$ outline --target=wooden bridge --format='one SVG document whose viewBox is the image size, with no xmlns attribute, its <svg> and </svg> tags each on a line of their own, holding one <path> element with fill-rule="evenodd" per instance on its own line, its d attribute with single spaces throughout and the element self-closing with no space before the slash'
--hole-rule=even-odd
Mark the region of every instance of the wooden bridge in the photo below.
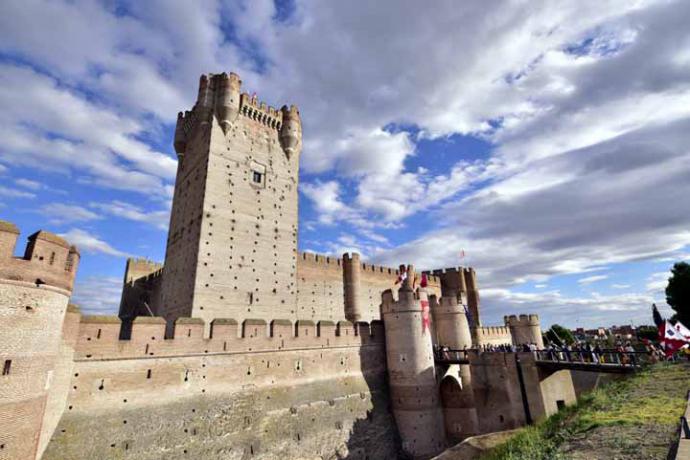
<svg viewBox="0 0 690 460">
<path fill-rule="evenodd" d="M 607 349 L 599 352 L 589 351 L 571 351 L 539 350 L 530 352 L 535 354 L 537 366 L 550 371 L 555 371 L 564 369 L 608 373 L 631 373 L 635 372 L 650 361 L 650 354 L 646 352 L 623 352 Z M 460 364 L 469 364 L 468 353 L 474 351 L 482 353 L 502 353 L 511 354 L 515 352 L 497 351 L 484 351 L 475 349 L 457 350 L 440 348 L 435 351 L 435 363 L 439 365 Z"/>
</svg>

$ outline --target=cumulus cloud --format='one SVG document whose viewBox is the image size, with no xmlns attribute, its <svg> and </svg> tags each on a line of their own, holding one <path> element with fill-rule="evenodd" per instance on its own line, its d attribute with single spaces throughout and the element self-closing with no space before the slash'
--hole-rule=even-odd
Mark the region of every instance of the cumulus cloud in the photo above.
<svg viewBox="0 0 690 460">
<path fill-rule="evenodd" d="M 91 253 L 100 253 L 116 257 L 127 257 L 130 255 L 114 248 L 108 243 L 100 238 L 96 235 L 84 230 L 76 228 L 73 228 L 68 231 L 60 235 L 71 243 L 77 246 L 79 250 Z"/>
<path fill-rule="evenodd" d="M 40 182 L 27 179 L 23 178 L 19 178 L 14 180 L 14 182 L 21 187 L 36 191 L 41 189 L 45 186 Z"/>
<path fill-rule="evenodd" d="M 300 184 L 302 194 L 313 202 L 317 217 L 308 225 L 315 229 L 346 221 L 357 235 L 337 233 L 333 241 L 317 242 L 333 251 L 356 247 L 378 262 L 393 264 L 408 260 L 423 268 L 457 265 L 460 250 L 467 250 L 465 263 L 476 265 L 482 284 L 497 291 L 487 298 L 516 306 L 508 288 L 526 281 L 542 282 L 557 274 L 585 273 L 616 263 L 686 255 L 690 238 L 690 209 L 685 198 L 690 192 L 690 32 L 686 25 L 690 4 L 682 1 L 585 1 L 568 4 L 540 1 L 521 3 L 506 1 L 491 5 L 442 1 L 420 13 L 417 2 L 323 2 L 315 0 L 296 1 L 291 17 L 279 18 L 274 2 L 127 2 L 119 9 L 92 2 L 20 2 L 7 5 L 0 19 L 0 50 L 21 59 L 0 66 L 0 130 L 3 165 L 27 165 L 73 178 L 74 182 L 141 193 L 160 202 L 170 199 L 175 157 L 158 145 L 168 144 L 175 113 L 193 105 L 198 74 L 235 69 L 243 78 L 244 88 L 274 105 L 299 104 L 305 136 L 301 167 L 310 176 Z M 420 140 L 440 140 L 456 134 L 483 139 L 493 148 L 485 159 L 452 158 L 427 169 L 410 166 L 430 153 L 420 150 Z M 94 212 L 165 227 L 167 214 L 118 200 L 89 207 Z M 557 303 L 604 312 L 601 303 L 639 305 L 650 296 L 648 292 L 590 299 L 585 303 L 546 292 L 544 305 L 557 310 Z M 404 226 L 414 216 L 427 223 L 411 242 L 387 232 Z M 19 191 L 2 185 L 0 195 L 11 198 L 32 198 L 31 187 Z"/>
<path fill-rule="evenodd" d="M 79 279 L 75 284 L 74 292 L 72 298 L 73 303 L 77 304 L 83 314 L 93 314 L 108 315 L 117 314 L 122 288 L 122 279 L 113 277 L 89 277 L 85 279 Z"/>
<path fill-rule="evenodd" d="M 608 275 L 595 275 L 587 277 L 581 278 L 577 280 L 578 284 L 585 285 L 591 284 L 600 281 L 604 280 L 608 278 Z"/>
<path fill-rule="evenodd" d="M 42 215 L 48 218 L 48 222 L 55 225 L 59 225 L 67 223 L 80 222 L 102 219 L 102 217 L 92 211 L 81 206 L 61 203 L 52 203 L 41 206 L 38 210 Z"/>
<path fill-rule="evenodd" d="M 36 197 L 34 193 L 18 190 L 13 188 L 0 185 L 0 195 L 9 198 L 25 198 L 32 199 Z"/>
<path fill-rule="evenodd" d="M 557 290 L 535 293 L 514 292 L 508 289 L 483 289 L 482 294 L 482 299 L 484 306 L 490 309 L 489 321 L 493 324 L 501 323 L 503 316 L 522 312 L 539 313 L 542 328 L 546 329 L 555 322 L 572 328 L 581 326 L 585 327 L 606 326 L 613 324 L 652 324 L 651 304 L 659 299 L 655 296 L 645 293 L 628 293 L 613 295 L 603 295 L 595 293 L 588 296 L 580 296 L 576 297 L 565 295 Z M 670 308 L 659 304 L 663 315 L 670 316 Z"/>
<path fill-rule="evenodd" d="M 138 206 L 118 200 L 114 200 L 108 203 L 91 203 L 90 206 L 112 216 L 138 222 L 146 223 L 162 230 L 167 230 L 169 224 L 170 214 L 169 210 L 165 210 L 147 211 Z"/>
</svg>

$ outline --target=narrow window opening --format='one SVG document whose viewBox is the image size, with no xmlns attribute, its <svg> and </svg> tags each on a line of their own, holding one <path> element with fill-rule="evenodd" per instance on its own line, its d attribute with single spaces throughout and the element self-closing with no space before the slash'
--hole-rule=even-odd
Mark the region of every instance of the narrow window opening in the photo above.
<svg viewBox="0 0 690 460">
<path fill-rule="evenodd" d="M 5 360 L 3 368 L 3 371 L 2 375 L 5 376 L 10 374 L 11 367 L 12 361 L 10 360 Z"/>
<path fill-rule="evenodd" d="M 150 379 L 152 374 L 152 373 L 151 369 L 148 369 L 147 372 L 147 379 Z"/>
<path fill-rule="evenodd" d="M 51 252 L 51 255 L 49 261 L 49 265 L 53 265 L 55 261 L 56 254 L 55 252 Z"/>
<path fill-rule="evenodd" d="M 253 171 L 252 178 L 253 182 L 257 184 L 262 184 L 263 182 L 263 174 L 259 172 L 255 171 Z"/>
<path fill-rule="evenodd" d="M 100 329 L 98 329 L 96 338 L 99 339 L 101 338 L 101 334 L 102 330 Z"/>
</svg>

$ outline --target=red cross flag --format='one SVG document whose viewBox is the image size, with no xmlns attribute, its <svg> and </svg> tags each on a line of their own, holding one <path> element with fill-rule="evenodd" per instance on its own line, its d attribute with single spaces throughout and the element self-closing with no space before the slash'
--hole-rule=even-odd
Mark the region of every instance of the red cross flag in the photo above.
<svg viewBox="0 0 690 460">
<path fill-rule="evenodd" d="M 664 323 L 659 326 L 660 343 L 664 350 L 667 357 L 672 356 L 677 351 L 685 346 L 690 344 L 690 337 L 685 336 L 675 328 L 675 326 L 668 321 L 664 321 Z M 687 330 L 688 329 L 681 325 L 682 327 Z"/>
</svg>

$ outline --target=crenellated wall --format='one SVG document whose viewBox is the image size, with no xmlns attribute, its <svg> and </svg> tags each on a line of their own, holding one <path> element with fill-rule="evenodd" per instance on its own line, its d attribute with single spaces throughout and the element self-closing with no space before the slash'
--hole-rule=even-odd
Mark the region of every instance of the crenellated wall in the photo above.
<svg viewBox="0 0 690 460">
<path fill-rule="evenodd" d="M 41 231 L 30 235 L 23 258 L 13 257 L 19 230 L 12 224 L 0 220 L 0 370 L 0 446 L 0 459 L 32 460 L 40 454 L 50 429 L 62 413 L 60 393 L 64 387 L 64 377 L 71 363 L 70 346 L 74 331 L 72 314 L 68 312 L 68 302 L 79 259 L 79 253 L 63 239 L 50 233 Z"/>
<path fill-rule="evenodd" d="M 506 326 L 488 326 L 484 327 L 480 327 L 473 330 L 478 345 L 504 345 L 513 343 L 510 328 Z"/>
<path fill-rule="evenodd" d="M 5 279 L 28 282 L 40 285 L 49 285 L 65 290 L 71 290 L 73 285 L 80 257 L 77 249 L 62 238 L 54 234 L 44 231 L 37 232 L 29 236 L 23 257 L 14 257 L 14 252 L 19 232 L 16 226 L 8 222 L 0 220 L 0 279 Z"/>
<path fill-rule="evenodd" d="M 398 441 L 394 422 L 388 410 L 383 326 L 380 322 L 364 323 L 247 319 L 240 323 L 226 319 L 213 320 L 211 338 L 203 339 L 204 323 L 196 318 L 176 321 L 173 339 L 164 339 L 165 321 L 160 318 L 139 318 L 132 324 L 131 340 L 118 340 L 120 323 L 112 317 L 87 317 L 80 324 L 66 411 L 46 451 L 44 459 L 87 458 L 119 458 L 124 455 L 139 459 L 178 458 L 285 458 L 344 457 L 398 459 Z"/>
</svg>

